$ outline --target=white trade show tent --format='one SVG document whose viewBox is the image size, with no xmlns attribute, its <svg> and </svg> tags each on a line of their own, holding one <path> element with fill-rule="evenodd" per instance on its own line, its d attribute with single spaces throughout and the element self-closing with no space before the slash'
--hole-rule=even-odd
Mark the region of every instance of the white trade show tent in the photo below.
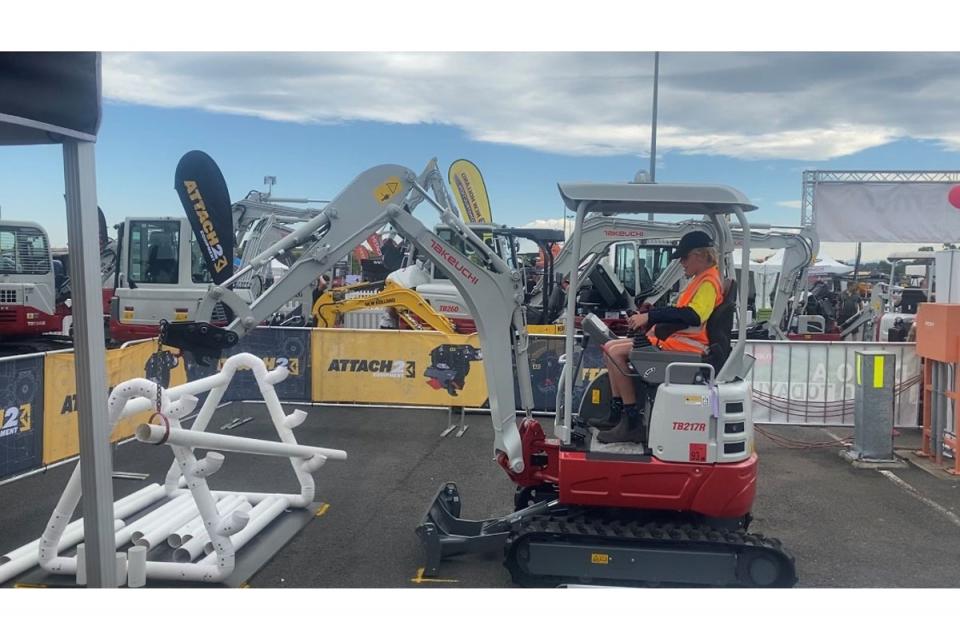
<svg viewBox="0 0 960 638">
<path fill-rule="evenodd" d="M 812 277 L 830 275 L 843 275 L 852 272 L 854 268 L 836 260 L 821 252 L 817 257 L 814 264 L 808 271 L 808 276 Z"/>
</svg>

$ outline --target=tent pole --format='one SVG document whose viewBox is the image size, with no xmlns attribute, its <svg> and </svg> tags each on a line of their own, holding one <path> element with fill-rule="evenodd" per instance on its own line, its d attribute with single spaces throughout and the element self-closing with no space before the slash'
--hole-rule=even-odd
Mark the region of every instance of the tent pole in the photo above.
<svg viewBox="0 0 960 638">
<path fill-rule="evenodd" d="M 75 369 L 78 413 L 84 538 L 87 582 L 89 587 L 117 587 L 113 517 L 112 463 L 109 441 L 109 428 L 106 403 L 107 396 L 104 333 L 99 246 L 94 143 L 65 140 L 63 146 L 68 241 L 73 303 L 72 309 L 75 353 Z"/>
</svg>

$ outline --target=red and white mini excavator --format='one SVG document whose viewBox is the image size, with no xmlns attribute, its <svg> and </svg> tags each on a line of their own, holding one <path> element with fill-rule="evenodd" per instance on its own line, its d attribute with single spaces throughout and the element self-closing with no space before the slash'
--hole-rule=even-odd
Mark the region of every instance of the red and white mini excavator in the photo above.
<svg viewBox="0 0 960 638">
<path fill-rule="evenodd" d="M 646 437 L 639 443 L 601 444 L 573 399 L 575 348 L 574 320 L 567 320 L 564 398 L 551 437 L 533 417 L 524 302 L 525 281 L 461 221 L 451 205 L 435 160 L 419 175 L 399 165 L 381 165 L 363 172 L 315 217 L 250 261 L 249 269 L 295 249 L 300 256 L 281 279 L 250 303 L 230 289 L 232 281 L 243 276 L 242 269 L 221 285 L 211 287 L 197 311 L 198 322 L 170 323 L 165 342 L 212 358 L 231 345 L 386 222 L 435 262 L 459 291 L 477 325 L 489 395 L 496 459 L 517 487 L 513 513 L 481 521 L 461 519 L 460 493 L 453 483 L 442 484 L 417 530 L 426 554 L 425 576 L 436 575 L 444 556 L 502 550 L 507 568 L 518 585 L 545 586 L 583 582 L 614 585 L 789 586 L 796 582 L 794 560 L 776 540 L 747 531 L 756 490 L 757 468 L 749 386 L 744 380 L 752 362 L 744 353 L 745 322 L 739 322 L 739 339 L 730 351 L 730 327 L 737 306 L 746 307 L 746 292 L 728 289 L 707 326 L 709 335 L 726 335 L 711 346 L 707 357 L 639 347 L 631 354 L 631 374 L 649 399 L 644 411 Z M 723 186 L 651 184 L 564 183 L 559 188 L 566 205 L 577 213 L 573 242 L 574 264 L 580 261 L 581 229 L 590 216 L 653 213 L 701 217 L 715 228 L 723 277 L 730 279 L 732 238 L 727 216 L 736 216 L 743 229 L 743 281 L 749 261 L 749 226 L 744 212 L 756 209 L 740 192 Z M 411 214 L 424 200 L 438 210 L 442 222 L 455 230 L 455 243 L 439 237 Z M 234 318 L 225 329 L 208 323 L 216 303 L 228 306 Z M 612 338 L 601 322 L 588 317 L 583 323 L 587 340 Z M 582 392 L 586 404 L 602 392 L 603 374 Z M 518 378 L 522 416 L 517 416 L 513 377 Z M 570 286 L 577 290 L 579 273 L 572 268 Z M 566 312 L 573 317 L 575 300 L 571 294 Z"/>
</svg>

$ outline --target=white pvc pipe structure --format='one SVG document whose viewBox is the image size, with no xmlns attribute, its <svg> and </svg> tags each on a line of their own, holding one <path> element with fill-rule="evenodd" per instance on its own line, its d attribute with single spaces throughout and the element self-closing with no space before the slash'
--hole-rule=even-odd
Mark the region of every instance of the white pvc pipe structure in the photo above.
<svg viewBox="0 0 960 638">
<path fill-rule="evenodd" d="M 209 542 L 209 535 L 204 526 L 201 526 L 195 535 L 174 551 L 173 557 L 176 562 L 183 563 L 190 563 L 201 555 L 207 542 Z M 239 496 L 234 495 L 230 495 L 221 500 L 218 508 L 223 516 L 230 515 L 233 511 L 243 507 L 249 511 L 249 504 Z"/>
<path fill-rule="evenodd" d="M 138 440 L 145 443 L 175 445 L 215 450 L 259 454 L 263 455 L 312 459 L 316 457 L 330 458 L 346 460 L 346 453 L 340 450 L 274 442 L 228 435 L 187 430 L 176 430 L 158 425 L 144 423 L 137 426 L 135 434 Z"/>
<path fill-rule="evenodd" d="M 222 582 L 234 571 L 235 552 L 286 509 L 307 507 L 314 499 L 315 485 L 312 475 L 329 459 L 344 460 L 348 455 L 340 450 L 298 445 L 292 430 L 303 422 L 307 414 L 299 410 L 286 415 L 273 386 L 286 378 L 290 372 L 284 366 L 268 372 L 262 360 L 245 352 L 229 357 L 218 374 L 162 391 L 160 404 L 161 424 L 138 427 L 138 437 L 171 446 L 175 458 L 163 485 L 150 486 L 113 504 L 115 515 L 135 513 L 163 498 L 173 499 L 153 512 L 119 529 L 114 537 L 118 548 L 133 540 L 135 531 L 144 546 L 132 548 L 118 563 L 119 574 L 130 579 L 130 586 L 141 586 L 148 578 L 211 582 Z M 288 457 L 299 484 L 299 493 L 277 494 L 258 492 L 211 492 L 205 480 L 223 465 L 224 456 L 214 451 L 199 461 L 194 454 L 193 447 Z M 281 442 L 262 441 L 204 432 L 235 373 L 243 367 L 252 371 Z M 66 486 L 37 545 L 35 559 L 47 572 L 76 575 L 79 583 L 85 579 L 81 569 L 78 574 L 78 558 L 59 556 L 60 549 L 71 538 L 64 533 L 81 496 L 79 462 Z M 201 538 L 212 545 L 215 551 L 198 563 L 147 561 L 145 551 L 197 518 L 202 522 L 202 529 L 193 524 L 191 542 Z M 157 405 L 157 384 L 144 379 L 136 379 L 117 385 L 108 398 L 108 415 L 111 432 L 121 418 L 148 410 Z M 183 430 L 180 421 L 193 411 L 198 402 L 194 394 L 210 391 L 190 430 Z M 236 496 L 236 508 L 218 510 L 216 499 Z M 0 571 L 0 583 L 20 572 Z M 241 497 L 256 505 L 248 512 Z"/>
<path fill-rule="evenodd" d="M 245 528 L 236 533 L 231 539 L 233 543 L 234 551 L 238 551 L 258 533 L 283 512 L 287 505 L 284 498 L 277 496 L 263 500 L 249 512 L 249 521 Z M 211 564 L 216 558 L 216 553 L 210 553 L 200 564 Z"/>
<path fill-rule="evenodd" d="M 170 533 L 166 541 L 170 547 L 175 549 L 181 546 L 202 531 L 205 526 L 202 517 L 199 513 L 184 525 Z M 214 498 L 218 500 L 217 504 L 218 510 L 222 511 L 226 502 L 235 495 L 231 493 L 225 496 L 214 491 Z"/>
</svg>

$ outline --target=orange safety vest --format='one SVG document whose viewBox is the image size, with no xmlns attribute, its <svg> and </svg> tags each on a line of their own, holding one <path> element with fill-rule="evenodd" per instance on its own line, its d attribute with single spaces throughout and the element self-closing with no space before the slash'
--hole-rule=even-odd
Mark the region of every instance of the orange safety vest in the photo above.
<svg viewBox="0 0 960 638">
<path fill-rule="evenodd" d="M 702 322 L 700 326 L 693 326 L 677 331 L 665 339 L 658 339 L 653 333 L 653 329 L 649 330 L 648 337 L 650 342 L 664 350 L 697 353 L 701 354 L 705 353 L 709 345 L 709 340 L 706 327 L 706 322 Z M 715 308 L 723 302 L 722 286 L 718 266 L 712 266 L 695 277 L 686 287 L 679 298 L 676 305 L 679 309 L 688 306 L 693 299 L 700 286 L 705 283 L 712 285 L 716 291 Z"/>
</svg>

